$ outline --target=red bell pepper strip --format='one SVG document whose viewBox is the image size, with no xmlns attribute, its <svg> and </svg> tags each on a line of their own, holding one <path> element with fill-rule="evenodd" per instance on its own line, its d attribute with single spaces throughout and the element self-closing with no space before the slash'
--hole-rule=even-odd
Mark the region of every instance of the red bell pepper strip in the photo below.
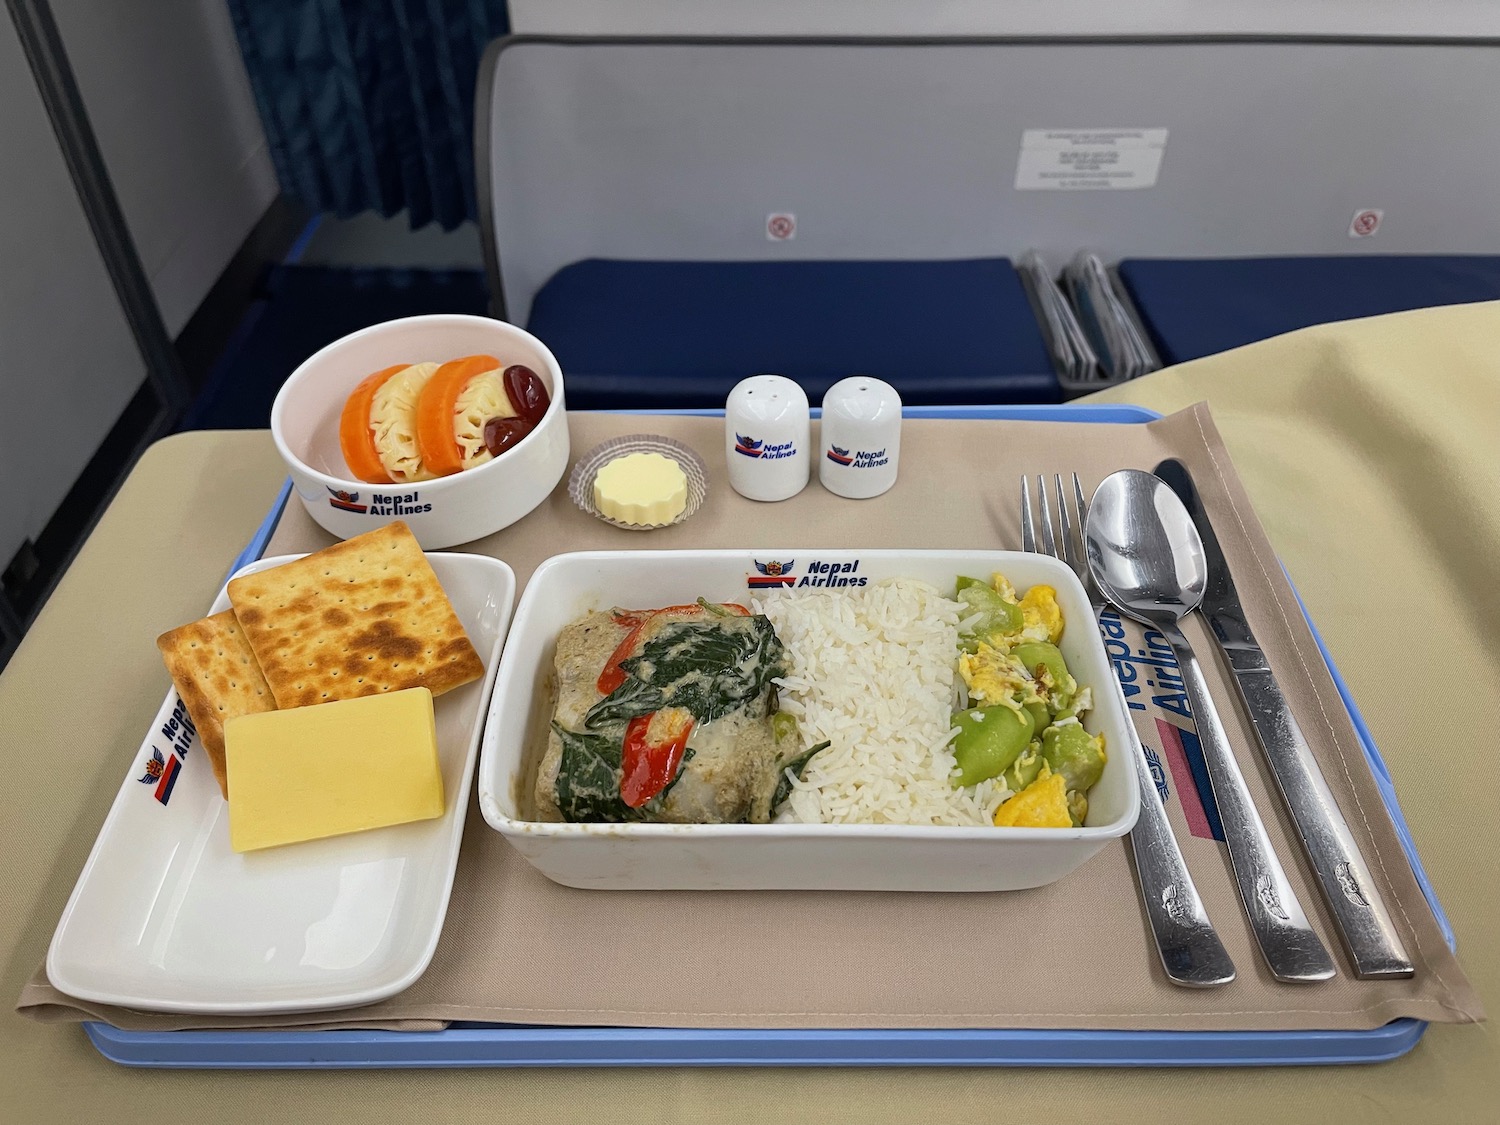
<svg viewBox="0 0 1500 1125">
<path fill-rule="evenodd" d="M 684 756 L 687 741 L 694 725 L 691 715 L 682 709 L 673 708 L 632 719 L 627 726 L 623 744 L 621 798 L 629 808 L 639 808 L 665 789 L 677 774 Z"/>
<path fill-rule="evenodd" d="M 664 616 L 691 617 L 703 614 L 705 610 L 701 604 L 672 606 L 652 611 L 627 611 L 616 613 L 613 618 L 618 624 L 630 627 L 629 631 L 611 655 L 596 681 L 597 690 L 603 695 L 609 695 L 625 683 L 626 673 L 620 666 L 621 662 L 633 655 L 642 634 L 650 622 Z M 746 607 L 733 603 L 725 603 L 723 608 L 731 610 L 741 616 L 749 616 L 750 612 Z"/>
<path fill-rule="evenodd" d="M 609 695 L 625 682 L 626 673 L 620 666 L 621 662 L 631 656 L 642 633 L 649 622 L 663 614 L 695 614 L 702 611 L 697 605 L 680 605 L 652 611 L 639 611 L 616 614 L 614 619 L 617 623 L 630 626 L 630 630 L 611 655 L 600 674 L 596 683 L 597 690 L 604 695 Z"/>
</svg>

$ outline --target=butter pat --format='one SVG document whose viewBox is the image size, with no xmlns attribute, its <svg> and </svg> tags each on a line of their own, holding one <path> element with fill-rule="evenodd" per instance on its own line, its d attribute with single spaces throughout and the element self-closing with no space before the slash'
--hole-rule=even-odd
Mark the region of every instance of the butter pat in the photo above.
<svg viewBox="0 0 1500 1125">
<path fill-rule="evenodd" d="M 687 479 L 682 467 L 673 459 L 658 453 L 634 453 L 607 462 L 597 472 L 594 484 L 595 506 L 601 514 L 616 521 L 639 525 L 662 525 L 670 523 L 685 510 L 687 503 Z"/>
<path fill-rule="evenodd" d="M 421 687 L 347 700 L 240 716 L 225 722 L 225 745 L 230 790 L 229 825 L 231 848 L 242 852 L 437 817 L 445 813 L 444 790 L 438 758 L 432 696 L 429 688 Z"/>
</svg>

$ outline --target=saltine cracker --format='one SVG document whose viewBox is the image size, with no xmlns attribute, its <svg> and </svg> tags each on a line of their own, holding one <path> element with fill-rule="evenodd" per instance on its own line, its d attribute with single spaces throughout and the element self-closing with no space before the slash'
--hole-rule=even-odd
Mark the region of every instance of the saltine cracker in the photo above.
<svg viewBox="0 0 1500 1125">
<path fill-rule="evenodd" d="M 296 707 L 421 686 L 438 695 L 483 676 L 483 665 L 418 543 L 405 523 L 398 521 L 281 566 L 230 581 L 227 594 L 279 708 Z"/>
<path fill-rule="evenodd" d="M 157 638 L 157 644 L 170 675 L 194 725 L 223 795 L 228 798 L 224 724 L 229 718 L 277 709 L 276 704 L 255 656 L 231 609 L 170 630 Z"/>
</svg>

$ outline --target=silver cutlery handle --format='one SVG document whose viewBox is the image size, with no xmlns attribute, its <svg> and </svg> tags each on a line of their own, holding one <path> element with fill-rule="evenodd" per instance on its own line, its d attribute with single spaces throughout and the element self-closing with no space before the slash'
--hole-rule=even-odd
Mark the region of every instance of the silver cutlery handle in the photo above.
<svg viewBox="0 0 1500 1125">
<path fill-rule="evenodd" d="M 1204 755 L 1237 886 L 1258 945 L 1274 977 L 1285 982 L 1309 982 L 1325 980 L 1335 975 L 1335 967 L 1323 943 L 1312 929 L 1281 866 L 1237 764 L 1197 660 L 1185 636 L 1174 622 L 1157 624 L 1176 655 Z"/>
<path fill-rule="evenodd" d="M 1262 654 L 1257 648 L 1253 653 L 1226 650 L 1234 678 L 1256 734 L 1299 833 L 1303 847 L 1337 925 L 1358 977 L 1369 979 L 1409 978 L 1415 972 L 1379 891 L 1299 727 Z"/>
<path fill-rule="evenodd" d="M 1237 975 L 1232 960 L 1215 931 L 1188 872 L 1146 760 L 1140 740 L 1130 728 L 1130 744 L 1123 750 L 1134 762 L 1141 800 L 1139 817 L 1129 836 L 1141 897 L 1165 972 L 1170 981 L 1187 987 L 1212 987 L 1230 983 Z"/>
</svg>

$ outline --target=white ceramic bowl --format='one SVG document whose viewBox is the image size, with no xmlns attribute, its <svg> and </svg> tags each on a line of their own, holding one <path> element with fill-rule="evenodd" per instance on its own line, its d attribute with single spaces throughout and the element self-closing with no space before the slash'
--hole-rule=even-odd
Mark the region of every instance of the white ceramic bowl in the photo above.
<svg viewBox="0 0 1500 1125">
<path fill-rule="evenodd" d="M 316 522 L 339 538 L 349 538 L 400 518 L 407 523 L 425 550 L 439 549 L 470 542 L 510 525 L 537 507 L 558 483 L 566 469 L 570 448 L 562 372 L 551 352 L 536 337 L 508 323 L 481 316 L 440 314 L 409 317 L 372 326 L 333 342 L 310 357 L 289 378 L 276 397 L 271 414 L 272 437 L 288 468 L 298 497 Z M 507 366 L 520 363 L 534 370 L 546 385 L 552 402 L 537 427 L 518 444 L 491 461 L 458 474 L 413 484 L 374 485 L 354 479 L 344 459 L 339 444 L 339 421 L 345 399 L 368 374 L 397 363 L 443 362 L 471 354 L 491 354 Z"/>
<path fill-rule="evenodd" d="M 486 725 L 477 786 L 484 818 L 545 876 L 567 886 L 603 889 L 758 889 L 986 891 L 1035 887 L 1056 881 L 1132 828 L 1139 810 L 1139 791 L 1127 749 L 1127 714 L 1109 679 L 1113 674 L 1083 589 L 1069 567 L 1049 557 L 1012 552 L 974 551 L 779 550 L 591 552 L 555 556 L 539 566 L 524 591 L 505 647 Z M 797 577 L 819 573 L 814 564 L 857 563 L 856 574 L 872 579 L 907 575 L 950 589 L 957 576 L 1003 573 L 1022 591 L 1039 582 L 1055 586 L 1066 624 L 1060 648 L 1079 684 L 1097 685 L 1085 727 L 1105 734 L 1109 755 L 1102 779 L 1090 792 L 1088 820 L 1082 828 L 1046 829 L 814 825 L 692 825 L 541 823 L 524 815 L 552 708 L 556 638 L 565 624 L 587 611 L 618 606 L 645 608 L 685 603 L 701 595 L 715 601 L 746 600 L 750 576 L 760 577 L 755 563 L 791 560 Z"/>
</svg>

